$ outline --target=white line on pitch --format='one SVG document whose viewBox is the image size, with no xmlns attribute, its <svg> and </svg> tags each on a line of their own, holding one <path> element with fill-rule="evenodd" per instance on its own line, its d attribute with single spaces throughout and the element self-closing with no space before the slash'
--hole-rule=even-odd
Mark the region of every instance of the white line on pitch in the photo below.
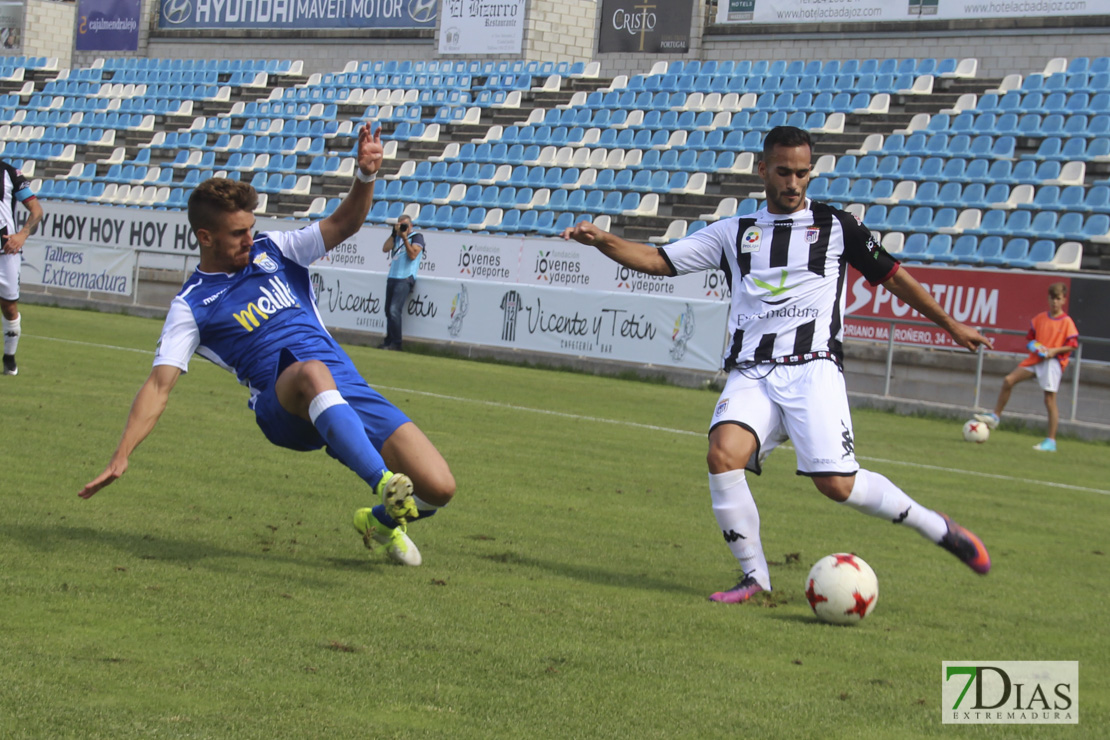
<svg viewBox="0 0 1110 740">
<path fill-rule="evenodd" d="M 515 405 L 501 402 L 466 398 L 404 388 L 378 385 L 374 387 L 380 390 L 388 390 L 416 394 L 440 399 L 479 404 L 488 406 L 548 415 L 571 419 L 611 424 L 682 435 L 705 436 L 706 432 L 696 432 L 627 421 L 610 419 Z"/>
<path fill-rule="evenodd" d="M 521 411 L 578 420 L 618 425 L 628 427 L 688 436 L 704 436 L 706 432 L 698 432 L 627 421 L 603 418 L 522 406 L 500 402 L 454 396 L 419 390 L 392 386 L 376 385 L 379 390 L 389 390 L 460 402 L 472 403 L 517 411 Z M 1006 481 L 1019 481 L 1027 483 L 1035 483 L 1048 487 L 1110 495 L 1110 491 L 1050 481 L 1041 481 L 984 472 L 949 468 L 921 463 L 860 456 L 856 457 L 861 460 L 913 467 L 949 473 L 954 473 Z M 36 336 L 34 338 L 93 347 L 154 355 L 152 351 L 52 337 Z"/>
<path fill-rule="evenodd" d="M 374 386 L 379 389 L 408 393 L 446 400 L 476 404 L 578 420 L 597 422 L 683 435 L 705 436 L 706 432 L 697 432 L 626 421 L 603 418 L 522 406 L 500 402 L 467 398 L 405 388 L 386 386 Z M 892 460 L 856 455 L 859 460 L 914 467 L 950 473 L 975 476 L 1007 481 L 1018 481 L 1071 490 L 1089 492 L 1110 496 L 1110 491 L 1050 481 L 1037 481 L 1029 479 L 983 472 L 957 469 L 907 461 Z M 792 445 L 783 445 L 787 449 L 792 449 Z"/>
<path fill-rule="evenodd" d="M 69 339 L 36 335 L 32 335 L 31 338 L 58 342 L 98 348 L 115 350 L 153 355 L 154 351 L 88 342 Z"/>
</svg>

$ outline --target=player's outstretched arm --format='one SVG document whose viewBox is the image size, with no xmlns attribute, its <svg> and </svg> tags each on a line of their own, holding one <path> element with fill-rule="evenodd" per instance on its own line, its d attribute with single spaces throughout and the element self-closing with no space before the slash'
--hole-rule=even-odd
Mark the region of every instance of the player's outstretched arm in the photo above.
<svg viewBox="0 0 1110 740">
<path fill-rule="evenodd" d="M 134 450 L 152 430 L 166 407 L 169 395 L 181 372 L 178 368 L 167 365 L 155 366 L 134 399 L 121 440 L 108 465 L 101 474 L 85 485 L 78 495 L 86 500 L 117 479 L 127 470 L 129 456 Z"/>
<path fill-rule="evenodd" d="M 978 330 L 958 322 L 945 312 L 935 300 L 903 266 L 883 284 L 890 292 L 946 331 L 958 345 L 974 352 L 981 346 L 992 348 L 992 342 L 981 334 Z"/>
<path fill-rule="evenodd" d="M 611 259 L 628 268 L 647 274 L 665 276 L 674 276 L 671 267 L 656 247 L 630 241 L 616 236 L 599 228 L 590 222 L 582 221 L 576 225 L 569 227 L 562 232 L 562 237 L 566 240 L 572 239 L 588 246 L 593 246 Z"/>
<path fill-rule="evenodd" d="M 374 181 L 366 182 L 356 176 L 348 193 L 334 211 L 320 222 L 320 228 L 325 247 L 329 251 L 359 231 L 363 226 L 373 201 Z M 366 177 L 376 176 L 384 160 L 384 149 L 381 141 L 380 128 L 372 132 L 368 122 L 359 128 L 356 161 L 357 172 Z"/>
</svg>

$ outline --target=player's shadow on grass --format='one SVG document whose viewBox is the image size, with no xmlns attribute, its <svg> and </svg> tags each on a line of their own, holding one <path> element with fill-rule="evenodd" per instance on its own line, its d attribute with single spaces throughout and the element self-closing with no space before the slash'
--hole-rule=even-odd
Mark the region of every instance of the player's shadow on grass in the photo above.
<svg viewBox="0 0 1110 740">
<path fill-rule="evenodd" d="M 620 572 L 603 568 L 555 561 L 548 561 L 514 553 L 498 555 L 485 555 L 485 559 L 514 564 L 545 570 L 564 577 L 596 584 L 655 591 L 660 591 L 699 596 L 705 598 L 706 594 L 690 585 L 681 583 L 678 579 L 667 580 L 639 572 Z"/>
<path fill-rule="evenodd" d="M 104 530 L 61 523 L 53 526 L 35 526 L 0 524 L 0 536 L 21 542 L 30 550 L 60 552 L 76 547 L 109 548 L 138 559 L 190 565 L 202 565 L 216 571 L 226 570 L 219 561 L 229 559 L 247 559 L 258 562 L 274 562 L 331 571 L 336 569 L 355 570 L 389 566 L 387 562 L 376 562 L 365 559 L 305 556 L 296 557 L 274 551 L 256 552 L 227 548 L 200 541 L 173 539 L 150 534 Z"/>
</svg>

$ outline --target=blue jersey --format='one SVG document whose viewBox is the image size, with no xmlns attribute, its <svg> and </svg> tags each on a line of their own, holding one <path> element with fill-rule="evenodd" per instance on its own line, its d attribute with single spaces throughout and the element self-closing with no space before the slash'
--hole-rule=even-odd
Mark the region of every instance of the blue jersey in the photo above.
<svg viewBox="0 0 1110 740">
<path fill-rule="evenodd" d="M 171 303 L 153 365 L 171 365 L 186 372 L 193 352 L 236 374 L 239 381 L 251 389 L 251 401 L 274 383 L 283 349 L 299 360 L 316 359 L 327 363 L 334 376 L 359 376 L 348 356 L 325 329 L 315 303 L 307 266 L 326 253 L 317 223 L 297 231 L 264 233 L 255 236 L 248 267 L 232 274 L 195 271 Z"/>
</svg>

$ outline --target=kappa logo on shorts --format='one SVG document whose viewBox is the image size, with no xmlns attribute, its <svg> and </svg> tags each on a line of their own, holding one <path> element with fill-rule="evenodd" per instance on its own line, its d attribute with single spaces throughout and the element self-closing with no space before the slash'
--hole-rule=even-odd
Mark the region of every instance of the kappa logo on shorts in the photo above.
<svg viewBox="0 0 1110 740">
<path fill-rule="evenodd" d="M 842 445 L 845 450 L 845 454 L 841 458 L 845 458 L 854 453 L 854 441 L 851 432 L 845 423 L 841 421 L 843 429 L 842 434 Z"/>
<path fill-rule="evenodd" d="M 278 264 L 266 253 L 262 253 L 254 258 L 253 262 L 264 271 L 268 273 L 276 273 L 279 268 Z"/>
<path fill-rule="evenodd" d="M 741 249 L 741 253 L 751 253 L 759 250 L 762 238 L 762 232 L 760 228 L 754 226 L 747 229 L 743 236 Z"/>
<path fill-rule="evenodd" d="M 719 402 L 715 410 L 714 416 L 717 417 L 721 416 L 727 409 L 729 402 L 727 398 Z"/>
</svg>

